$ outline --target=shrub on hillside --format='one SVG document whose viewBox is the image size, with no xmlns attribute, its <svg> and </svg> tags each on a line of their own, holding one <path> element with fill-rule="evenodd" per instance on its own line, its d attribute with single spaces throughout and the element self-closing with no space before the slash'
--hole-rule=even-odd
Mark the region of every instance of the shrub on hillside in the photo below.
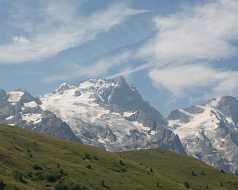
<svg viewBox="0 0 238 190">
<path fill-rule="evenodd" d="M 69 190 L 68 186 L 66 184 L 62 184 L 61 183 L 57 184 L 54 188 L 54 190 Z"/>
<path fill-rule="evenodd" d="M 0 181 L 0 190 L 5 190 L 6 184 L 2 181 Z"/>
<path fill-rule="evenodd" d="M 190 188 L 190 184 L 187 182 L 185 182 L 184 185 L 185 188 L 189 189 Z"/>
</svg>

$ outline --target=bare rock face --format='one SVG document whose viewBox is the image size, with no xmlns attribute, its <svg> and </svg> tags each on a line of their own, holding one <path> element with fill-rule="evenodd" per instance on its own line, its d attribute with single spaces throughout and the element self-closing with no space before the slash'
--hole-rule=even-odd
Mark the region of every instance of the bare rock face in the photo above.
<svg viewBox="0 0 238 190">
<path fill-rule="evenodd" d="M 235 124 L 238 125 L 238 101 L 235 97 L 229 96 L 225 96 L 221 98 L 217 106 L 217 110 L 218 108 L 222 113 L 228 117 L 230 117 Z"/>
<path fill-rule="evenodd" d="M 76 136 L 80 138 L 83 143 L 92 145 L 102 147 L 110 151 L 121 151 L 138 149 L 161 148 L 172 150 L 181 153 L 185 153 L 179 139 L 171 130 L 167 128 L 167 122 L 160 113 L 146 102 L 143 99 L 137 90 L 133 87 L 129 86 L 125 79 L 121 77 L 109 80 L 97 79 L 99 80 L 92 79 L 84 81 L 76 85 L 63 84 L 53 92 L 41 98 L 43 109 L 51 111 L 68 124 Z"/>
<path fill-rule="evenodd" d="M 196 105 L 188 108 L 176 110 L 172 112 L 168 117 L 169 126 L 180 138 L 187 154 L 206 162 L 207 163 L 218 168 L 235 173 L 237 173 L 238 169 L 238 125 L 237 121 L 238 117 L 238 100 L 233 97 L 227 96 L 215 99 L 214 99 L 205 104 L 201 105 Z"/>
<path fill-rule="evenodd" d="M 41 104 L 40 99 L 34 97 L 29 93 L 21 89 L 13 91 L 7 92 L 3 91 L 5 90 L 0 90 L 0 123 L 16 126 L 24 128 L 28 128 L 40 133 L 44 133 L 55 137 L 72 140 L 78 140 L 73 133 L 68 125 L 60 119 L 56 117 L 56 115 L 51 112 L 42 110 L 40 106 Z"/>
</svg>

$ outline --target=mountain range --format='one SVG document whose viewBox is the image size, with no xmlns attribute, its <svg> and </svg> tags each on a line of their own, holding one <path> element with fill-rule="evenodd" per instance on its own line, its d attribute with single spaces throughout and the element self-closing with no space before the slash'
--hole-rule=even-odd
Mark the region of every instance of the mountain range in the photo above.
<svg viewBox="0 0 238 190">
<path fill-rule="evenodd" d="M 227 96 L 214 99 L 200 105 L 196 105 L 185 108 L 172 111 L 167 118 L 163 117 L 160 112 L 143 99 L 143 98 L 135 87 L 129 85 L 123 77 L 119 77 L 112 79 L 90 79 L 75 85 L 63 83 L 51 93 L 45 95 L 39 98 L 34 97 L 24 90 L 16 90 L 8 92 L 0 90 L 0 122 L 5 124 L 18 126 L 24 128 L 29 128 L 37 132 L 43 133 L 60 138 L 82 142 L 80 143 L 101 147 L 108 151 L 117 152 L 141 149 L 154 149 L 158 148 L 162 149 L 171 150 L 181 154 L 187 154 L 205 162 L 217 168 L 237 174 L 238 166 L 237 158 L 238 154 L 238 102 L 236 98 Z"/>
<path fill-rule="evenodd" d="M 103 190 L 107 189 L 116 190 L 208 190 L 237 190 L 238 186 L 238 177 L 222 171 L 219 171 L 196 159 L 184 155 L 180 155 L 173 152 L 155 149 L 151 150 L 138 150 L 126 152 L 109 152 L 95 147 L 69 141 L 58 139 L 35 133 L 29 130 L 10 126 L 0 125 L 0 190 Z"/>
</svg>

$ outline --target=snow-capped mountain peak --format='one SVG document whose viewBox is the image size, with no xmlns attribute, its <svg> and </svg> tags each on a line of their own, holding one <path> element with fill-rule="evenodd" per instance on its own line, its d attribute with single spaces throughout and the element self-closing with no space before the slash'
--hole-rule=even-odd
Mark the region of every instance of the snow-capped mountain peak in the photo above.
<svg viewBox="0 0 238 190">
<path fill-rule="evenodd" d="M 238 130 L 237 121 L 238 101 L 233 97 L 226 96 L 224 97 L 213 99 L 204 104 L 192 106 L 187 108 L 176 110 L 170 113 L 168 117 L 169 126 L 180 138 L 184 146 L 187 153 L 212 165 L 222 169 L 234 172 L 234 173 L 238 171 L 238 162 L 237 158 L 238 154 Z"/>
<path fill-rule="evenodd" d="M 15 104 L 21 100 L 21 99 L 24 94 L 24 92 L 20 91 L 12 91 L 8 93 L 8 101 L 12 103 L 13 104 Z"/>
<path fill-rule="evenodd" d="M 77 140 L 68 125 L 58 118 L 57 118 L 55 114 L 51 113 L 52 112 L 42 110 L 41 106 L 41 102 L 39 98 L 34 97 L 29 93 L 24 90 L 18 89 L 13 91 L 5 92 L 4 90 L 0 90 L 0 123 L 16 126 L 24 128 L 28 128 L 38 132 L 44 133 L 61 138 L 72 139 Z"/>
<path fill-rule="evenodd" d="M 40 104 L 40 99 L 34 97 L 29 93 L 26 91 L 21 89 L 17 89 L 17 90 L 7 92 L 6 95 L 7 95 L 8 103 L 9 101 L 12 105 L 21 104 L 33 101 L 38 102 L 36 103 Z"/>
<path fill-rule="evenodd" d="M 158 147 L 172 149 L 183 153 L 183 149 L 177 136 L 170 130 L 166 128 L 166 121 L 158 111 L 145 102 L 137 90 L 129 85 L 123 77 L 112 79 L 91 79 L 83 81 L 76 85 L 71 86 L 57 93 L 51 93 L 41 98 L 43 109 L 51 111 L 68 124 L 72 130 L 85 144 L 89 144 L 97 146 L 101 146 L 111 151 L 118 151 L 141 148 L 149 148 Z"/>
<path fill-rule="evenodd" d="M 64 93 L 66 91 L 75 87 L 74 85 L 69 85 L 69 84 L 65 82 L 61 84 L 60 84 L 58 88 L 57 87 L 53 93 Z"/>
</svg>

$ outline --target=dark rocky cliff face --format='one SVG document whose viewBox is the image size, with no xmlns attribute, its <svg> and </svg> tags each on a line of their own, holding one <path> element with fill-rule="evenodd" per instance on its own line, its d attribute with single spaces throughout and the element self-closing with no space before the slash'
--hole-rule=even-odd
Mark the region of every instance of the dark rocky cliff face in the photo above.
<svg viewBox="0 0 238 190">
<path fill-rule="evenodd" d="M 217 106 L 218 109 L 225 115 L 229 117 L 233 120 L 235 124 L 238 124 L 238 101 L 235 97 L 229 96 L 226 96 L 222 97 Z"/>
</svg>

